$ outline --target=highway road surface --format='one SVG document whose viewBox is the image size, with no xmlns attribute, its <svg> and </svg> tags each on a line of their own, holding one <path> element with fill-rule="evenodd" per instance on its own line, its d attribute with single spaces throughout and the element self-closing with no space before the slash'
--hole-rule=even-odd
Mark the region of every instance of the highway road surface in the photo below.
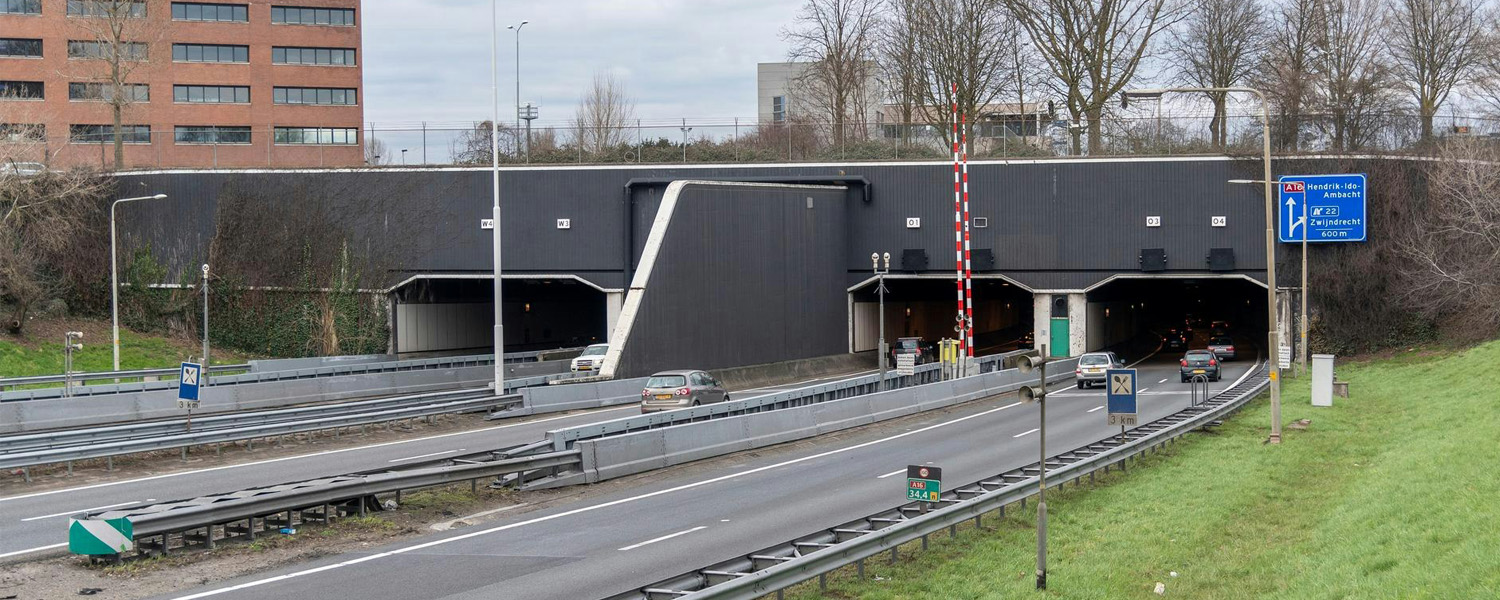
<svg viewBox="0 0 1500 600">
<path fill-rule="evenodd" d="M 0 563 L 64 552 L 68 517 L 82 512 L 127 506 L 142 502 L 180 500 L 210 494 L 396 466 L 406 462 L 439 458 L 446 454 L 471 453 L 524 444 L 542 439 L 548 430 L 576 426 L 638 414 L 639 407 L 631 405 L 575 413 L 520 419 L 474 430 L 283 457 L 33 493 L 22 493 L 0 499 Z M 858 373 L 816 378 L 789 384 L 733 391 L 741 399 L 862 375 Z"/>
<path fill-rule="evenodd" d="M 478 526 L 401 542 L 377 549 L 348 553 L 160 598 L 190 599 L 379 598 L 387 600 L 512 598 L 581 600 L 611 595 L 903 504 L 906 464 L 932 464 L 943 467 L 946 481 L 968 483 L 1036 460 L 1039 410 L 1010 394 L 888 424 L 776 449 L 740 454 L 712 473 L 698 469 L 670 469 L 633 481 L 630 488 L 572 501 Z M 1048 447 L 1058 452 L 1097 441 L 1120 431 L 1107 426 L 1103 390 L 1076 390 L 1069 386 L 1049 400 Z M 1176 356 L 1163 356 L 1138 365 L 1142 423 L 1179 411 L 1190 403 L 1189 386 L 1178 381 Z M 1252 360 L 1228 363 L 1223 381 L 1210 385 L 1215 393 L 1229 388 L 1252 371 Z"/>
</svg>

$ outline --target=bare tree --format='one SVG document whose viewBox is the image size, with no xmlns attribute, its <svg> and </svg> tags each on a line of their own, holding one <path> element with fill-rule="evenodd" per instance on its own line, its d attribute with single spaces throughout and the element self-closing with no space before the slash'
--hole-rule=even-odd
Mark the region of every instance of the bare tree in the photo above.
<svg viewBox="0 0 1500 600">
<path fill-rule="evenodd" d="M 634 123 L 634 102 L 629 96 L 624 84 L 611 73 L 600 72 L 595 74 L 591 85 L 582 99 L 572 122 L 576 142 L 586 152 L 597 154 L 625 143 L 628 138 L 626 126 Z"/>
<path fill-rule="evenodd" d="M 1383 0 L 1322 0 L 1316 4 L 1317 22 L 1313 43 L 1317 53 L 1315 63 L 1319 79 L 1318 93 L 1324 118 L 1321 124 L 1334 150 L 1354 150 L 1365 146 L 1373 137 L 1381 120 L 1387 117 L 1396 104 L 1390 91 L 1394 84 L 1382 54 L 1383 46 L 1379 37 L 1385 26 Z"/>
<path fill-rule="evenodd" d="M 483 165 L 492 163 L 492 121 L 486 120 L 475 124 L 471 127 L 460 132 L 450 145 L 450 150 L 454 162 L 458 164 L 474 164 Z M 520 153 L 520 141 L 518 133 L 513 126 L 502 123 L 499 127 L 499 138 L 500 158 L 503 163 Z"/>
<path fill-rule="evenodd" d="M 364 147 L 364 160 L 366 165 L 374 166 L 388 164 L 392 161 L 387 143 L 373 135 L 366 135 Z"/>
<path fill-rule="evenodd" d="M 956 103 L 960 114 L 977 118 L 982 109 L 1000 98 L 1012 76 L 1013 38 L 1005 32 L 1012 26 L 1001 0 L 916 0 L 913 7 L 917 45 L 916 56 L 922 72 L 921 102 L 926 122 L 938 129 L 949 144 L 953 142 L 948 124 L 953 120 L 953 107 Z M 968 126 L 972 132 L 975 119 L 969 119 Z"/>
<path fill-rule="evenodd" d="M 1317 76 L 1317 48 L 1313 42 L 1319 35 L 1316 5 L 1320 0 L 1286 0 L 1273 11 L 1264 52 L 1252 79 L 1253 84 L 1266 95 L 1272 117 L 1273 144 L 1279 148 L 1296 151 L 1299 147 L 1304 124 L 1304 113 L 1314 105 Z"/>
<path fill-rule="evenodd" d="M 1421 136 L 1424 141 L 1432 138 L 1434 116 L 1456 86 L 1470 80 L 1484 57 L 1485 32 L 1482 24 L 1485 18 L 1482 0 L 1394 0 L 1391 8 L 1388 44 L 1398 82 L 1412 95 L 1421 119 Z"/>
<path fill-rule="evenodd" d="M 155 48 L 167 29 L 162 25 L 170 15 L 170 4 L 162 0 L 76 0 L 70 3 L 81 13 L 76 21 L 84 39 L 68 41 L 69 56 L 89 59 L 69 63 L 70 77 L 86 80 L 87 92 L 109 106 L 113 123 L 112 136 L 115 169 L 124 168 L 124 114 L 130 106 L 145 100 L 146 86 L 135 82 L 138 74 L 149 67 L 154 54 L 160 54 L 160 48 Z"/>
<path fill-rule="evenodd" d="M 13 333 L 18 333 L 24 328 L 30 310 L 37 302 L 58 296 L 66 282 L 60 266 L 76 248 L 76 238 L 88 234 L 97 224 L 89 219 L 100 214 L 101 199 L 112 183 L 90 172 L 80 170 L 65 173 L 47 172 L 32 176 L 0 174 L 0 299 L 8 308 L 4 326 Z"/>
<path fill-rule="evenodd" d="M 792 27 L 782 30 L 782 39 L 790 45 L 789 58 L 803 67 L 793 84 L 805 92 L 798 95 L 833 126 L 835 139 L 846 139 L 848 125 L 854 124 L 856 138 L 863 135 L 873 90 L 869 84 L 876 71 L 875 55 L 878 39 L 878 18 L 879 0 L 806 0 Z"/>
<path fill-rule="evenodd" d="M 1488 339 L 1500 332 L 1500 156 L 1492 145 L 1477 140 L 1456 140 L 1441 147 L 1440 160 L 1426 163 L 1428 191 L 1425 210 L 1413 211 L 1419 221 L 1416 227 L 1403 228 L 1407 232 L 1399 242 L 1400 251 L 1409 262 L 1403 269 L 1405 288 L 1402 296 L 1409 306 L 1425 316 L 1450 323 L 1452 330 L 1476 339 Z"/>
<path fill-rule="evenodd" d="M 881 19 L 876 44 L 876 57 L 881 85 L 889 103 L 895 107 L 898 123 L 894 124 L 900 139 L 905 140 L 909 136 L 912 124 L 918 115 L 922 99 L 922 90 L 926 85 L 923 68 L 918 54 L 919 44 L 916 18 L 917 4 L 922 0 L 887 0 L 884 12 L 886 16 Z"/>
<path fill-rule="evenodd" d="M 1169 49 L 1177 80 L 1188 86 L 1216 88 L 1240 85 L 1257 66 L 1264 36 L 1263 12 L 1258 0 L 1192 0 L 1191 11 L 1178 28 L 1173 28 Z M 1215 148 L 1222 149 L 1227 142 L 1228 134 L 1226 92 L 1211 92 L 1206 94 L 1213 104 L 1214 114 L 1210 123 L 1211 139 Z"/>
<path fill-rule="evenodd" d="M 1075 123 L 1081 118 L 1087 121 L 1088 146 L 1091 153 L 1103 149 L 1101 122 L 1112 99 L 1132 82 L 1143 60 L 1149 56 L 1155 37 L 1183 16 L 1183 11 L 1177 0 L 1005 0 L 1020 25 L 1025 28 L 1052 70 Z M 1075 129 L 1074 146 L 1077 151 L 1078 137 Z"/>
</svg>

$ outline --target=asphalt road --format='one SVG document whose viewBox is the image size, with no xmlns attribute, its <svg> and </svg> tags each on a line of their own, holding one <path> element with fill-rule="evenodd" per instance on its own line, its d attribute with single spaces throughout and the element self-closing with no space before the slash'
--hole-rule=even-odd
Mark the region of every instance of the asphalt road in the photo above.
<svg viewBox="0 0 1500 600">
<path fill-rule="evenodd" d="M 965 484 L 1036 460 L 1038 407 L 1017 402 L 1012 394 L 901 422 L 770 451 L 739 454 L 731 466 L 704 473 L 672 468 L 636 481 L 634 487 L 492 522 L 478 529 L 447 532 L 368 551 L 348 553 L 162 598 L 192 599 L 381 598 L 386 600 L 512 598 L 573 600 L 604 597 L 904 503 L 904 465 L 931 463 L 942 467 L 947 480 Z M 1070 387 L 1049 397 L 1048 447 L 1055 452 L 1082 446 L 1119 432 L 1106 425 L 1103 389 L 1077 390 Z M 1176 356 L 1151 358 L 1138 366 L 1142 423 L 1174 413 L 1189 404 L 1189 385 L 1178 382 Z M 1229 363 L 1223 381 L 1210 386 L 1217 394 L 1252 369 L 1251 360 Z"/>
<path fill-rule="evenodd" d="M 405 462 L 524 444 L 540 440 L 548 430 L 581 425 L 638 414 L 638 406 L 631 405 L 564 415 L 544 415 L 464 432 L 352 447 L 281 458 L 220 466 L 0 498 L 0 562 L 28 559 L 64 551 L 68 516 L 91 510 L 126 506 L 143 502 L 183 499 L 209 494 L 395 466 Z M 847 374 L 781 385 L 733 391 L 741 399 L 851 377 Z"/>
</svg>

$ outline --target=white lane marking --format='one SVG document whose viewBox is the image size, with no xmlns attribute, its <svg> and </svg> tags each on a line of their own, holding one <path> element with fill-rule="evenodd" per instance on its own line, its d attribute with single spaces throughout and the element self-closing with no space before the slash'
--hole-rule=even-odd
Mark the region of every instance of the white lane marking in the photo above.
<svg viewBox="0 0 1500 600">
<path fill-rule="evenodd" d="M 455 524 L 460 521 L 465 521 L 470 519 L 474 519 L 508 511 L 528 505 L 528 503 L 517 504 L 479 512 L 454 519 L 434 524 L 429 528 L 435 531 L 446 531 L 452 529 Z"/>
<path fill-rule="evenodd" d="M 1132 368 L 1144 361 L 1149 359 L 1159 353 L 1164 346 L 1165 340 L 1163 337 L 1156 349 L 1146 356 L 1130 364 L 1125 368 Z"/>
<path fill-rule="evenodd" d="M 628 551 L 658 542 L 674 538 L 701 530 L 706 529 L 708 526 L 700 526 L 690 529 L 670 534 L 628 546 L 617 549 L 620 551 Z"/>
<path fill-rule="evenodd" d="M 1105 406 L 1101 406 L 1093 408 L 1085 412 L 1089 413 L 1092 413 L 1096 412 L 1105 408 Z"/>
<path fill-rule="evenodd" d="M 450 454 L 463 451 L 466 449 L 460 448 L 460 449 L 444 451 L 409 457 L 390 460 L 387 462 L 392 463 L 402 462 Z"/>
<path fill-rule="evenodd" d="M 894 476 L 906 472 L 906 469 L 901 469 L 893 472 L 878 476 L 877 479 L 882 479 Z"/>
<path fill-rule="evenodd" d="M 1041 429 L 1037 428 L 1032 429 L 1027 431 L 1013 436 L 1013 438 L 1019 438 L 1037 432 Z"/>
<path fill-rule="evenodd" d="M 978 418 L 1021 405 L 1021 401 L 914 430 L 858 444 L 696 482 L 584 507 L 423 543 L 308 569 L 179 597 L 176 600 L 194 600 L 324 572 L 383 558 L 426 549 L 534 524 L 558 519 L 695 488 L 738 478 L 748 475 L 819 459 L 876 445 Z"/>
<path fill-rule="evenodd" d="M 106 509 L 142 503 L 133 501 L 109 505 L 82 509 L 40 516 L 22 519 L 21 522 L 27 522 L 57 517 L 74 515 L 82 513 L 91 512 Z M 154 502 L 156 499 L 147 499 L 141 502 Z"/>
<path fill-rule="evenodd" d="M 153 476 L 29 494 L 0 498 L 0 502 L 4 502 L 50 495 L 74 492 L 114 486 L 217 471 L 247 467 L 349 452 L 362 451 L 381 447 L 412 443 L 492 431 L 563 419 L 624 410 L 640 410 L 636 404 L 602 410 L 595 412 L 563 415 L 535 420 L 467 431 L 442 434 L 433 436 L 388 442 L 271 459 L 261 461 L 165 474 Z"/>
<path fill-rule="evenodd" d="M 1158 382 L 1158 384 L 1163 384 L 1167 382 L 1169 380 L 1165 378 Z"/>
<path fill-rule="evenodd" d="M 37 552 L 59 548 L 67 546 L 67 543 L 59 543 L 50 545 L 23 550 L 16 551 L 0 554 L 0 559 L 6 558 L 19 555 Z"/>
<path fill-rule="evenodd" d="M 1149 390 L 1150 388 L 1148 387 L 1138 388 L 1137 393 L 1140 394 L 1138 393 L 1143 393 Z"/>
</svg>

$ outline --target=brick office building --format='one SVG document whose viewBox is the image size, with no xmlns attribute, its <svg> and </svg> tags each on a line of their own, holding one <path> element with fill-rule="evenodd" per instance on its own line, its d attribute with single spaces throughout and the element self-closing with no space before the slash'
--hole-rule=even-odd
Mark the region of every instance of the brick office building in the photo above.
<svg viewBox="0 0 1500 600">
<path fill-rule="evenodd" d="M 81 164 L 114 167 L 113 104 L 123 105 L 124 168 L 240 166 L 350 166 L 363 164 L 360 0 L 253 0 L 204 2 L 91 0 L 0 0 L 0 155 L 9 160 L 43 162 L 59 168 Z M 116 61 L 128 72 L 122 79 L 111 76 Z M 111 80 L 125 82 L 116 96 Z M 108 60 L 117 53 L 126 60 Z"/>
</svg>

